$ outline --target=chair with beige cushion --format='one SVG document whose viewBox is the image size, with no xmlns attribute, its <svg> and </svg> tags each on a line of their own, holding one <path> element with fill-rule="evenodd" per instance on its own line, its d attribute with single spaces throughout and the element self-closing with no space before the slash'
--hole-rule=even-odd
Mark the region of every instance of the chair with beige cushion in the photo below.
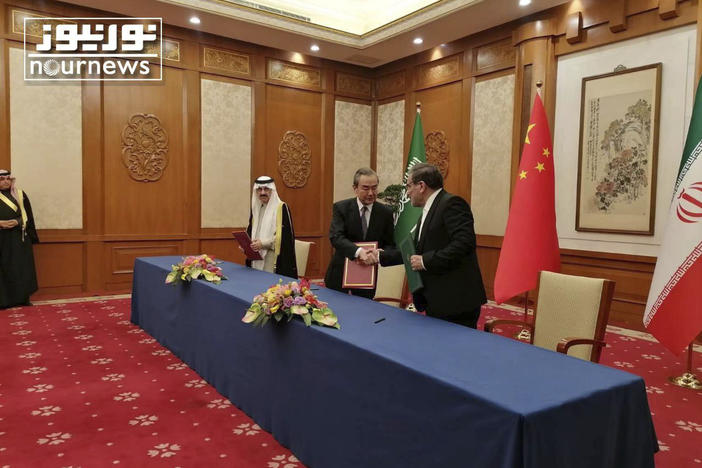
<svg viewBox="0 0 702 468">
<path fill-rule="evenodd" d="M 397 265 L 388 267 L 378 266 L 378 274 L 376 284 L 376 289 L 374 301 L 397 306 L 404 308 L 406 304 L 403 298 L 403 294 L 405 283 L 405 269 L 404 265 Z"/>
<path fill-rule="evenodd" d="M 305 276 L 308 264 L 309 254 L 310 248 L 315 242 L 302 241 L 295 238 L 295 247 L 296 263 L 298 275 L 301 278 Z"/>
<path fill-rule="evenodd" d="M 485 331 L 489 331 L 498 326 L 507 324 L 518 325 L 531 331 L 531 341 L 534 345 L 594 362 L 599 362 L 601 351 L 606 345 L 604 339 L 615 283 L 605 279 L 584 277 L 540 271 L 538 297 L 534 324 L 511 320 L 494 320 L 485 324 Z"/>
</svg>

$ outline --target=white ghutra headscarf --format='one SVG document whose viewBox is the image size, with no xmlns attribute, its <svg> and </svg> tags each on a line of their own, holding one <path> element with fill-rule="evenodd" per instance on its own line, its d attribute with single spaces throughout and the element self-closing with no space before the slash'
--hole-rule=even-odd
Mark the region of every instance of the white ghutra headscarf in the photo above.
<svg viewBox="0 0 702 468">
<path fill-rule="evenodd" d="M 251 235 L 254 239 L 258 230 L 258 238 L 265 243 L 269 244 L 273 241 L 273 251 L 275 248 L 275 241 L 277 222 L 277 215 L 279 207 L 282 203 L 278 195 L 274 179 L 268 176 L 261 176 L 255 180 L 252 192 L 252 226 Z M 271 191 L 268 203 L 264 206 L 260 201 L 256 192 L 256 188 L 269 188 Z M 271 251 L 267 249 L 263 249 L 259 252 L 264 260 L 256 260 L 252 261 L 252 267 L 258 269 L 262 269 L 263 267 L 266 255 Z M 261 209 L 265 210 L 261 218 Z"/>
</svg>

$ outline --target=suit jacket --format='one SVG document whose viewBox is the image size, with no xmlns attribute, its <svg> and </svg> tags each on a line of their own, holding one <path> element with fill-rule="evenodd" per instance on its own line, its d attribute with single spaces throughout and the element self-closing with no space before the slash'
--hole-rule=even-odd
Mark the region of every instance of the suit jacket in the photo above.
<svg viewBox="0 0 702 468">
<path fill-rule="evenodd" d="M 394 223 L 392 209 L 379 202 L 375 202 L 372 206 L 366 237 L 363 237 L 360 213 L 356 197 L 336 202 L 333 206 L 333 213 L 329 232 L 329 236 L 334 252 L 325 275 L 325 285 L 332 289 L 341 290 L 345 258 L 354 259 L 358 248 L 353 242 L 372 241 L 377 241 L 380 248 L 390 252 L 395 251 L 394 236 Z"/>
<path fill-rule="evenodd" d="M 426 270 L 420 272 L 424 287 L 414 294 L 414 302 L 418 309 L 425 308 L 428 316 L 449 317 L 473 315 L 487 300 L 476 253 L 476 238 L 474 230 L 474 220 L 469 204 L 462 198 L 442 190 L 436 197 L 426 217 L 416 250 L 421 255 Z"/>
</svg>

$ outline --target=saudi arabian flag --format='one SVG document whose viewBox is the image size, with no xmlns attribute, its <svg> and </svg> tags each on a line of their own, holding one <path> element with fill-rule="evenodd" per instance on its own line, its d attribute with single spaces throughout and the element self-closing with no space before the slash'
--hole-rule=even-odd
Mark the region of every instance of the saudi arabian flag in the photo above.
<svg viewBox="0 0 702 468">
<path fill-rule="evenodd" d="M 414 228 L 422 212 L 422 208 L 412 206 L 406 191 L 406 187 L 409 173 L 412 167 L 417 164 L 426 162 L 426 157 L 422 125 L 420 113 L 420 109 L 418 107 L 408 156 L 406 169 L 403 178 L 403 188 L 400 197 L 400 207 L 397 220 L 395 226 L 394 236 L 395 242 L 398 245 L 407 237 Z"/>
<path fill-rule="evenodd" d="M 702 81 L 699 82 L 696 94 L 693 111 L 672 200 L 658 257 L 644 317 L 644 325 L 659 341 L 675 354 L 680 354 L 702 329 L 702 147 Z"/>
</svg>

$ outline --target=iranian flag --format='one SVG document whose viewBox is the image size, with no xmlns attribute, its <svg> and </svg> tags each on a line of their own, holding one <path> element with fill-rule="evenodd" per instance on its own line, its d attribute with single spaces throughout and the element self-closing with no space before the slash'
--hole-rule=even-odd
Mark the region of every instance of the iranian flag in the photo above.
<svg viewBox="0 0 702 468">
<path fill-rule="evenodd" d="M 674 190 L 667 221 L 648 299 L 644 319 L 644 325 L 660 342 L 676 355 L 680 354 L 702 329 L 702 145 L 702 80 L 697 89 L 692 116 Z"/>
<path fill-rule="evenodd" d="M 406 186 L 411 168 L 418 163 L 426 163 L 426 156 L 420 110 L 418 107 L 417 110 L 405 172 L 403 178 L 403 188 L 400 197 L 400 207 L 397 220 L 395 225 L 394 238 L 397 245 L 408 236 L 415 226 L 422 212 L 422 208 L 412 206 L 406 191 Z"/>
</svg>

